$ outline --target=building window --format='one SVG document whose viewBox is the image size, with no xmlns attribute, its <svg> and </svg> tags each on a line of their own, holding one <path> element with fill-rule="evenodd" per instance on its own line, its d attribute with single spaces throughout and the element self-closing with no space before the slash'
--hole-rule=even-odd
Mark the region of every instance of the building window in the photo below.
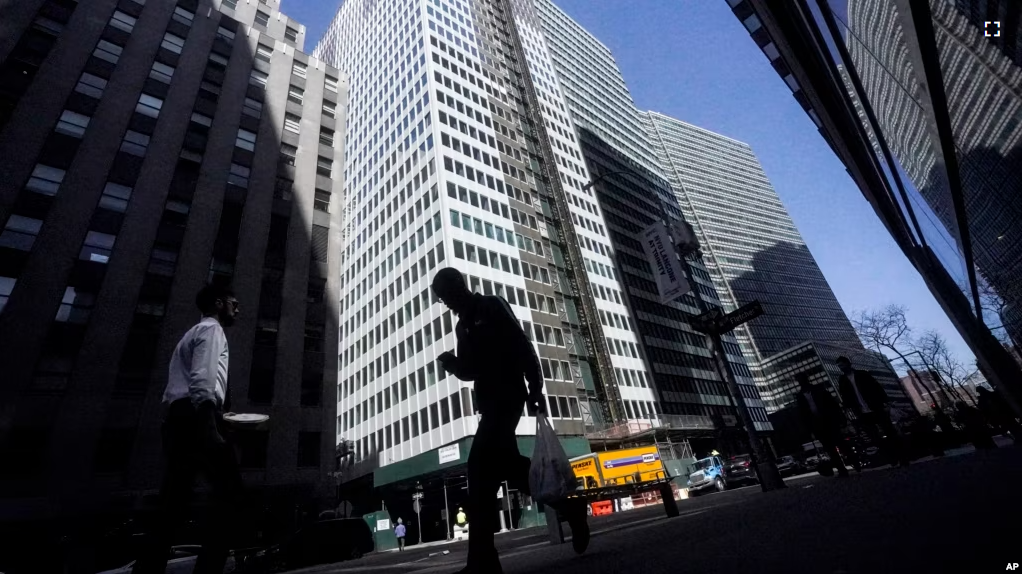
<svg viewBox="0 0 1022 574">
<path fill-rule="evenodd" d="M 143 115 L 153 118 L 158 118 L 163 103 L 163 100 L 147 94 L 142 93 L 136 106 L 135 111 Z"/>
<path fill-rule="evenodd" d="M 231 9 L 231 10 L 235 10 L 237 5 L 237 0 L 222 0 L 221 3 L 221 7 L 225 7 Z"/>
<path fill-rule="evenodd" d="M 110 20 L 109 25 L 124 31 L 130 34 L 133 30 L 135 24 L 137 19 L 119 10 L 116 10 Z"/>
<path fill-rule="evenodd" d="M 225 70 L 228 63 L 227 58 L 221 55 L 214 52 L 211 52 L 209 56 L 209 63 L 214 65 L 221 71 Z"/>
<path fill-rule="evenodd" d="M 86 291 L 78 291 L 73 287 L 70 286 L 65 288 L 65 293 L 54 320 L 58 322 L 63 322 L 82 325 L 87 322 L 95 299 L 94 294 Z"/>
<path fill-rule="evenodd" d="M 280 163 L 287 165 L 295 166 L 296 164 L 297 147 L 286 143 L 282 143 L 280 151 Z"/>
<path fill-rule="evenodd" d="M 106 40 L 100 40 L 98 43 L 96 48 L 93 53 L 94 56 L 109 62 L 116 65 L 123 50 L 123 47 L 112 43 Z"/>
<path fill-rule="evenodd" d="M 243 129 L 239 129 L 236 139 L 236 146 L 249 151 L 254 151 L 256 138 L 256 134 L 252 132 Z"/>
<path fill-rule="evenodd" d="M 82 138 L 91 118 L 85 115 L 68 110 L 64 110 L 54 131 L 73 137 L 78 138 Z"/>
<path fill-rule="evenodd" d="M 251 98 L 246 97 L 244 103 L 242 113 L 258 119 L 261 115 L 263 104 L 260 102 Z"/>
<path fill-rule="evenodd" d="M 120 150 L 126 153 L 140 157 L 145 155 L 150 138 L 149 136 L 135 131 L 129 130 L 125 134 L 124 138 L 120 147 Z"/>
<path fill-rule="evenodd" d="M 233 43 L 236 33 L 222 26 L 219 26 L 217 32 L 217 37 L 229 43 Z"/>
<path fill-rule="evenodd" d="M 274 195 L 275 198 L 283 201 L 291 201 L 293 193 L 294 182 L 292 180 L 282 177 L 277 177 L 275 182 Z"/>
<path fill-rule="evenodd" d="M 75 88 L 75 91 L 98 99 L 102 97 L 105 88 L 107 84 L 107 80 L 89 73 L 83 73 L 80 78 L 78 83 Z"/>
<path fill-rule="evenodd" d="M 314 209 L 327 213 L 329 213 L 331 194 L 330 192 L 317 189 L 315 192 Z"/>
<path fill-rule="evenodd" d="M 41 228 L 42 220 L 21 216 L 13 213 L 9 218 L 0 236 L 0 247 L 4 247 L 21 251 L 30 251 Z"/>
<path fill-rule="evenodd" d="M 281 177 L 277 177 L 275 184 L 275 197 L 284 201 L 291 201 L 294 181 Z"/>
<path fill-rule="evenodd" d="M 272 57 L 273 49 L 264 45 L 258 43 L 255 55 L 256 59 L 269 63 Z"/>
<path fill-rule="evenodd" d="M 320 463 L 320 451 L 321 433 L 317 431 L 300 431 L 298 434 L 298 456 L 297 467 L 318 467 Z"/>
<path fill-rule="evenodd" d="M 212 123 L 212 118 L 203 114 L 194 112 L 191 116 L 190 121 L 205 127 L 210 127 Z"/>
<path fill-rule="evenodd" d="M 328 262 L 329 240 L 329 228 L 314 224 L 313 227 L 310 245 L 311 249 L 311 260 L 324 263 Z M 323 332 L 322 327 L 311 326 L 307 325 L 305 346 L 306 350 L 313 350 L 322 352 L 323 338 Z M 312 334 L 318 334 L 318 338 L 314 339 L 310 342 L 310 329 Z M 310 344 L 314 345 L 318 348 L 310 349 Z"/>
<path fill-rule="evenodd" d="M 337 84 L 338 80 L 329 76 L 325 76 L 325 82 L 324 84 L 326 89 L 336 93 L 338 90 L 338 86 Z"/>
<path fill-rule="evenodd" d="M 253 69 L 250 74 L 250 84 L 260 87 L 265 87 L 268 78 L 267 74 L 258 70 Z"/>
<path fill-rule="evenodd" d="M 215 103 L 218 101 L 221 90 L 220 86 L 207 81 L 204 81 L 200 83 L 199 98 Z"/>
<path fill-rule="evenodd" d="M 320 134 L 320 143 L 327 146 L 333 147 L 334 143 L 334 139 L 335 131 L 328 128 L 321 127 Z"/>
<path fill-rule="evenodd" d="M 299 105 L 303 104 L 304 95 L 304 91 L 302 88 L 292 85 L 289 88 L 288 96 L 288 100 L 295 103 Z"/>
<path fill-rule="evenodd" d="M 228 179 L 228 183 L 232 185 L 238 186 L 243 188 L 247 188 L 250 174 L 250 168 L 237 164 L 232 163 Z"/>
<path fill-rule="evenodd" d="M 268 25 L 269 18 L 269 14 L 266 13 L 260 10 L 257 10 L 255 18 L 255 24 L 265 27 Z"/>
<path fill-rule="evenodd" d="M 64 30 L 64 24 L 43 16 L 38 16 L 33 22 L 33 28 L 43 33 L 56 37 Z"/>
<path fill-rule="evenodd" d="M 284 126 L 285 129 L 294 133 L 300 133 L 300 116 L 295 115 L 290 113 L 285 113 Z"/>
<path fill-rule="evenodd" d="M 307 78 L 307 66 L 301 62 L 295 61 L 293 64 L 292 73 L 296 76 L 303 78 Z"/>
<path fill-rule="evenodd" d="M 149 74 L 149 77 L 162 83 L 169 84 L 171 81 L 175 68 L 159 61 L 155 61 Z"/>
<path fill-rule="evenodd" d="M 317 160 L 317 173 L 326 177 L 331 177 L 332 173 L 333 160 L 322 156 L 319 156 Z"/>
<path fill-rule="evenodd" d="M 172 19 L 187 26 L 191 26 L 194 18 L 194 13 L 180 6 L 177 6 L 172 16 Z"/>
<path fill-rule="evenodd" d="M 287 40 L 293 42 L 297 42 L 298 31 L 288 26 L 285 31 L 285 36 Z"/>
<path fill-rule="evenodd" d="M 174 34 L 166 33 L 162 42 L 161 43 L 161 47 L 166 49 L 176 54 L 181 54 L 185 41 L 184 39 Z"/>
<path fill-rule="evenodd" d="M 127 205 L 133 188 L 111 182 L 108 182 L 105 187 L 99 203 L 99 207 L 113 211 L 122 213 L 126 211 Z"/>
<path fill-rule="evenodd" d="M 88 233 L 79 256 L 80 259 L 104 264 L 108 262 L 116 237 L 115 235 L 90 230 Z"/>
<path fill-rule="evenodd" d="M 66 173 L 64 170 L 41 164 L 37 164 L 28 182 L 25 186 L 27 190 L 49 196 L 53 196 L 57 194 L 58 189 Z"/>
<path fill-rule="evenodd" d="M 324 115 L 331 118 L 336 118 L 336 104 L 332 102 L 328 101 L 324 101 L 322 110 Z"/>
<path fill-rule="evenodd" d="M 0 312 L 1 314 L 11 294 L 16 283 L 16 278 L 0 276 Z M 2 234 L 0 234 L 0 238 L 2 238 Z"/>
</svg>

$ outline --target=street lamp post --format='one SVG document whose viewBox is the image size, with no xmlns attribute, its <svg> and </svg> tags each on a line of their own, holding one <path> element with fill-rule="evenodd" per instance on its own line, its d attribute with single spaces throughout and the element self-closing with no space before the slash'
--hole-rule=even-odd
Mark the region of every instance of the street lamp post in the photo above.
<svg viewBox="0 0 1022 574">
<path fill-rule="evenodd" d="M 785 484 L 778 471 L 771 455 L 765 448 L 760 438 L 727 358 L 720 332 L 710 329 L 706 334 L 711 343 L 711 350 L 714 356 L 718 373 L 727 385 L 733 403 L 745 427 L 753 454 L 756 458 L 757 475 L 759 475 L 762 490 L 767 491 L 785 488 Z M 693 233 L 688 233 L 688 242 L 675 245 L 682 262 L 681 268 L 685 279 L 692 287 L 697 285 L 687 261 L 689 255 L 700 256 L 700 247 Z M 588 189 L 610 175 L 629 174 L 643 177 L 638 173 L 630 171 L 611 171 L 601 175 L 582 187 Z M 710 310 L 695 286 L 694 298 L 701 315 L 707 315 Z"/>
</svg>

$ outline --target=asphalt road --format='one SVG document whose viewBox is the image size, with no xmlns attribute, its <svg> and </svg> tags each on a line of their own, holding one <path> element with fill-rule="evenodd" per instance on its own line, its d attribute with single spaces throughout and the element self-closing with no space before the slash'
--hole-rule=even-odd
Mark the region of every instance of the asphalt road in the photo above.
<svg viewBox="0 0 1022 574">
<path fill-rule="evenodd" d="M 560 574 L 695 572 L 798 572 L 817 573 L 952 572 L 963 573 L 1004 572 L 1008 563 L 1022 563 L 1022 488 L 1022 447 L 1010 447 L 858 474 L 845 479 L 808 476 L 789 481 L 789 488 L 765 494 L 756 486 L 679 501 L 680 516 L 669 520 L 659 506 L 590 519 L 593 536 L 589 551 L 576 557 L 569 544 L 555 546 L 548 543 L 545 530 L 536 529 L 499 534 L 496 539 L 506 574 L 553 572 Z M 462 542 L 369 556 L 361 560 L 301 570 L 310 573 L 454 573 L 464 564 L 466 545 Z"/>
</svg>

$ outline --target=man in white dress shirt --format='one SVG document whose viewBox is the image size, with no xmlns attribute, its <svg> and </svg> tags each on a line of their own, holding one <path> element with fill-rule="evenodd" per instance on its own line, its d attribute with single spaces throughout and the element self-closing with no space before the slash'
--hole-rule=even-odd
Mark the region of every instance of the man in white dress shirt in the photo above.
<svg viewBox="0 0 1022 574">
<path fill-rule="evenodd" d="M 227 287 L 208 285 L 197 294 L 196 303 L 202 314 L 201 321 L 186 332 L 176 347 L 170 361 L 167 386 L 162 399 L 167 411 L 163 427 L 163 444 L 167 462 L 160 498 L 160 513 L 145 551 L 133 568 L 134 573 L 163 573 L 168 559 L 171 533 L 187 509 L 196 475 L 202 472 L 211 484 L 214 509 L 194 572 L 222 574 L 227 557 L 227 522 L 242 490 L 241 477 L 232 447 L 225 441 L 221 432 L 222 418 L 228 396 L 229 351 L 224 329 L 233 323 L 238 314 L 238 301 Z"/>
</svg>

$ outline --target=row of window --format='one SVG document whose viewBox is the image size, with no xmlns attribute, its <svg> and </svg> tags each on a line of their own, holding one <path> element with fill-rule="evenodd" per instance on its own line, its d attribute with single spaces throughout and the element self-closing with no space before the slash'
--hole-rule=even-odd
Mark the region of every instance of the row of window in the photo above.
<svg viewBox="0 0 1022 574">
<path fill-rule="evenodd" d="M 530 280 L 547 284 L 551 284 L 550 274 L 547 268 L 538 266 L 501 254 L 454 239 L 453 245 L 455 258 L 461 259 L 524 277 Z"/>
<path fill-rule="evenodd" d="M 394 251 L 387 256 L 384 262 L 377 266 L 373 267 L 371 272 L 367 273 L 365 278 L 355 284 L 353 292 L 348 295 L 353 302 L 358 300 L 371 289 L 382 281 L 394 268 L 399 266 L 401 262 L 414 254 L 419 247 L 426 245 L 426 241 L 432 237 L 433 233 L 441 228 L 439 210 L 432 213 L 414 233 L 410 233 L 408 239 L 395 247 Z M 395 226 L 401 230 L 393 235 L 396 236 L 408 226 L 408 222 L 414 221 L 413 217 L 409 215 L 406 222 L 399 220 Z M 428 258 L 432 261 L 432 255 Z"/>
<path fill-rule="evenodd" d="M 502 297 L 511 304 L 526 307 L 532 310 L 557 315 L 558 310 L 554 297 L 552 297 L 486 279 L 482 279 L 472 275 L 465 275 L 466 282 L 472 292 Z"/>
</svg>

